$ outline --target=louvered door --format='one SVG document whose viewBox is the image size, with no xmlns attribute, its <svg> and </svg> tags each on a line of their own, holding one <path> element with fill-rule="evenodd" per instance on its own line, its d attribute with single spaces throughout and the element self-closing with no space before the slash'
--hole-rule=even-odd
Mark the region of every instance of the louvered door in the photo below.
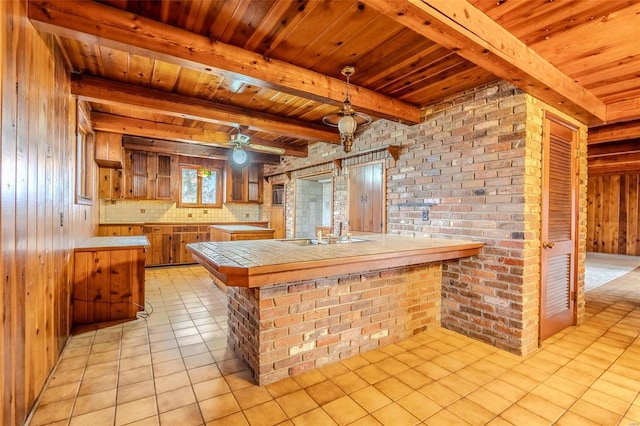
<svg viewBox="0 0 640 426">
<path fill-rule="evenodd" d="M 540 339 L 543 340 L 575 323 L 575 306 L 577 211 L 577 195 L 578 187 L 576 157 L 577 130 L 553 116 L 547 115 L 544 121 L 543 176 L 542 222 L 542 245 L 540 331 Z"/>
</svg>

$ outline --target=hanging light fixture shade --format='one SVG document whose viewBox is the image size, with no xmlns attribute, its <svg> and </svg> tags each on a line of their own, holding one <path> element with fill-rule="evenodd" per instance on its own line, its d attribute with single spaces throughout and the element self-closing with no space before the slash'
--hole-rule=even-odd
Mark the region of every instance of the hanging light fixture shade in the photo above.
<svg viewBox="0 0 640 426">
<path fill-rule="evenodd" d="M 371 117 L 365 114 L 357 112 L 352 109 L 350 95 L 350 77 L 355 72 L 355 68 L 351 66 L 346 66 L 340 71 L 346 78 L 346 89 L 345 98 L 342 109 L 335 113 L 329 114 L 323 117 L 323 123 L 333 127 L 337 127 L 339 131 L 344 152 L 350 152 L 357 128 L 360 126 L 368 124 L 372 121 Z"/>
</svg>

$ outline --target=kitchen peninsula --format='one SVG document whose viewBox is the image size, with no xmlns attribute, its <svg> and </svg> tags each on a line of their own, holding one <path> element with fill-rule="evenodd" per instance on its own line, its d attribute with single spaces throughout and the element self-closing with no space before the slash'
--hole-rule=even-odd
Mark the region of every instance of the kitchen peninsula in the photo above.
<svg viewBox="0 0 640 426">
<path fill-rule="evenodd" d="M 257 384 L 262 385 L 392 343 L 439 324 L 441 300 L 442 261 L 477 255 L 484 244 L 477 242 L 379 234 L 366 234 L 347 242 L 314 245 L 305 240 L 268 240 L 194 243 L 187 246 L 196 261 L 205 267 L 216 281 L 228 287 L 229 346 L 250 366 Z"/>
</svg>

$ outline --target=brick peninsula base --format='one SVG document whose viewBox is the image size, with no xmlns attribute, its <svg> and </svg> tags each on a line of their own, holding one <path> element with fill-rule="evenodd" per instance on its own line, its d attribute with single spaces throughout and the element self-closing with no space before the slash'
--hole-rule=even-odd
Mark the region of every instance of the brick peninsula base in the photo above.
<svg viewBox="0 0 640 426">
<path fill-rule="evenodd" d="M 442 261 L 478 255 L 484 244 L 469 241 L 405 237 L 385 234 L 366 234 L 359 242 L 319 245 L 300 245 L 294 240 L 265 240 L 195 243 L 187 245 L 195 260 L 208 270 L 216 282 L 226 285 L 228 297 L 229 343 L 238 356 L 246 362 L 253 372 L 256 383 L 263 385 L 370 350 L 395 342 L 440 324 Z"/>
<path fill-rule="evenodd" d="M 229 287 L 229 346 L 250 366 L 257 384 L 263 385 L 370 350 L 398 341 L 440 324 L 441 263 L 438 263 L 329 278 L 288 283 L 256 288 Z"/>
</svg>

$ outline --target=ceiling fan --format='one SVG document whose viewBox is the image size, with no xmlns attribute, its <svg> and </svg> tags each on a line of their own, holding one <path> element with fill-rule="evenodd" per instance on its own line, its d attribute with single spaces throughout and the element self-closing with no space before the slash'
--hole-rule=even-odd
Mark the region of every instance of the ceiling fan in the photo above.
<svg viewBox="0 0 640 426">
<path fill-rule="evenodd" d="M 249 156 L 245 149 L 250 145 L 252 150 L 281 155 L 285 152 L 283 148 L 269 146 L 251 143 L 251 136 L 241 133 L 248 128 L 239 125 L 238 132 L 229 136 L 229 144 L 233 146 L 233 149 L 230 155 L 230 158 L 233 164 L 237 166 L 242 166 L 246 165 L 249 159 Z"/>
</svg>

